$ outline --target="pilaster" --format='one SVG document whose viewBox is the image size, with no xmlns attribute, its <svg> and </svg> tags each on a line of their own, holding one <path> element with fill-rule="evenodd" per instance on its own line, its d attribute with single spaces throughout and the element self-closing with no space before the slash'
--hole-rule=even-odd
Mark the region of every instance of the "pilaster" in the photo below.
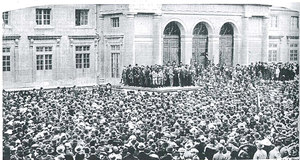
<svg viewBox="0 0 300 160">
<path fill-rule="evenodd" d="M 153 17 L 153 57 L 152 64 L 163 64 L 163 59 L 162 50 L 163 40 L 161 28 L 161 15 L 159 14 L 155 14 Z"/>
<path fill-rule="evenodd" d="M 266 62 L 268 61 L 268 54 L 269 38 L 269 34 L 268 30 L 269 22 L 270 21 L 269 17 L 263 17 L 262 28 L 262 48 L 261 61 Z"/>
<path fill-rule="evenodd" d="M 209 58 L 211 61 L 211 63 L 218 64 L 219 62 L 219 40 L 220 36 L 219 35 L 211 34 L 212 35 L 208 35 L 210 36 L 208 37 L 211 50 L 211 59 L 209 56 Z"/>
</svg>

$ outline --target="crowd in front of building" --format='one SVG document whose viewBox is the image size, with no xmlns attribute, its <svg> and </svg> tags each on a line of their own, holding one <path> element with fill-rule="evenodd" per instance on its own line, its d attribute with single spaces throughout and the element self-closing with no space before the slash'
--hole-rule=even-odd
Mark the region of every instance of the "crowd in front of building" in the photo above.
<svg viewBox="0 0 300 160">
<path fill-rule="evenodd" d="M 99 87 L 87 88 L 60 88 L 53 90 L 46 90 L 42 89 L 25 91 L 17 91 L 13 92 L 3 91 L 3 153 L 4 159 L 16 160 L 21 159 L 35 159 L 44 160 L 48 159 L 65 160 L 169 160 L 230 159 L 274 159 L 299 157 L 298 117 L 299 113 L 299 78 L 297 69 L 291 64 L 282 64 L 278 71 L 275 67 L 275 75 L 269 74 L 268 70 L 251 70 L 251 68 L 273 68 L 260 63 L 250 66 L 238 66 L 234 68 L 224 68 L 211 65 L 197 73 L 202 81 L 194 82 L 202 88 L 194 91 L 181 91 L 169 93 L 141 92 L 102 91 Z M 286 73 L 295 71 L 295 75 Z M 136 83 L 138 79 L 134 79 L 132 83 Z M 224 76 L 215 76 L 219 74 Z"/>
<path fill-rule="evenodd" d="M 140 67 L 137 63 L 135 66 L 129 65 L 130 66 L 125 66 L 122 72 L 122 82 L 124 85 L 135 86 L 149 87 L 178 86 L 190 86 L 195 85 L 200 82 L 206 79 L 209 74 L 214 74 L 213 78 L 217 80 L 222 80 L 220 79 L 229 80 L 240 81 L 242 77 L 253 79 L 257 78 L 267 80 L 279 80 L 283 81 L 288 80 L 293 80 L 295 76 L 299 74 L 299 68 L 298 64 L 292 63 L 279 63 L 275 64 L 275 63 L 270 64 L 261 62 L 253 63 L 247 66 L 242 66 L 238 64 L 236 67 L 233 67 L 224 65 L 220 66 L 220 65 L 209 64 L 202 65 L 195 62 L 193 65 L 187 65 L 180 63 L 178 66 L 174 61 L 172 64 L 169 62 L 165 65 L 154 65 L 148 66 L 141 65 Z"/>
</svg>

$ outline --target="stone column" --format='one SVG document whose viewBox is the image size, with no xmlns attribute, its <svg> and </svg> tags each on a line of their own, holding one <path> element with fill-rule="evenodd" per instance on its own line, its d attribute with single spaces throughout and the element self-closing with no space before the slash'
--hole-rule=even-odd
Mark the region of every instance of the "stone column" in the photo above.
<svg viewBox="0 0 300 160">
<path fill-rule="evenodd" d="M 15 39 L 14 43 L 15 41 L 15 43 L 13 55 L 12 62 L 13 66 L 12 70 L 13 78 L 14 82 L 16 82 L 18 78 L 17 75 L 19 75 L 19 45 L 18 47 L 19 43 L 19 39 Z"/>
<path fill-rule="evenodd" d="M 69 39 L 70 44 L 69 49 L 69 54 L 71 54 L 67 57 L 74 59 L 70 62 L 72 62 L 72 70 L 71 68 L 72 72 L 72 76 L 71 78 L 75 83 L 76 77 L 76 70 L 77 72 L 76 65 L 76 60 L 75 62 L 76 56 L 74 50 L 75 50 L 74 43 L 74 39 L 70 38 L 72 39 Z"/>
<path fill-rule="evenodd" d="M 240 61 L 236 62 L 234 59 L 235 62 L 243 65 L 248 64 L 248 51 L 249 53 L 248 44 L 248 38 L 249 34 L 248 36 L 249 26 L 249 17 L 246 16 L 242 18 L 243 25 L 241 26 L 243 26 L 242 39 L 242 49 L 240 53 L 235 51 L 234 49 L 234 54 L 240 54 Z"/>
<path fill-rule="evenodd" d="M 248 62 L 249 58 L 248 55 L 249 57 L 249 51 L 248 49 L 246 54 L 241 54 L 242 50 L 242 39 L 241 35 L 237 34 L 235 34 L 234 37 L 234 44 L 233 48 L 234 46 L 233 57 L 233 64 L 234 66 L 239 63 L 240 65 L 241 63 L 239 62 L 243 61 L 240 59 L 246 59 L 247 63 L 246 64 L 250 63 Z"/>
<path fill-rule="evenodd" d="M 183 62 L 185 64 L 190 64 L 192 57 L 192 35 L 183 35 L 181 38 L 181 62 Z"/>
<path fill-rule="evenodd" d="M 53 62 L 52 60 L 53 64 L 52 63 L 53 67 L 52 68 L 53 72 L 53 76 L 52 76 L 55 81 L 59 79 L 58 76 L 58 72 L 60 71 L 60 67 L 59 60 L 61 59 L 60 56 L 60 43 L 61 39 L 57 39 L 56 41 L 56 45 L 53 57 Z"/>
<path fill-rule="evenodd" d="M 282 47 L 283 41 L 282 43 L 283 39 L 284 38 L 280 38 L 279 41 L 278 48 L 278 52 L 277 57 L 278 55 L 277 60 L 279 62 L 283 62 L 283 57 L 280 55 L 287 55 L 289 54 L 284 54 L 283 51 L 283 45 Z"/>
<path fill-rule="evenodd" d="M 30 62 L 31 66 L 31 73 L 32 77 L 31 78 L 31 82 L 35 82 L 36 80 L 36 61 L 35 63 L 36 58 L 34 50 L 34 39 L 30 39 L 30 45 L 29 50 L 30 58 L 31 64 Z"/>
<path fill-rule="evenodd" d="M 98 19 L 96 29 L 97 27 L 96 31 L 99 36 L 99 43 L 98 47 L 99 53 L 97 54 L 98 58 L 97 64 L 98 62 L 97 75 L 97 83 L 100 83 L 100 79 L 104 79 L 105 81 L 105 72 L 104 68 L 105 64 L 105 53 L 104 47 L 105 49 L 104 36 L 104 15 L 100 14 L 97 18 Z"/>
<path fill-rule="evenodd" d="M 162 64 L 163 62 L 162 48 L 163 44 L 163 40 L 161 28 L 161 14 L 154 14 L 153 19 L 153 51 L 152 58 L 153 56 L 152 64 Z"/>
<path fill-rule="evenodd" d="M 266 62 L 268 61 L 268 54 L 269 38 L 269 34 L 268 30 L 269 24 L 269 17 L 263 17 L 262 28 L 262 42 L 261 61 Z"/>
<path fill-rule="evenodd" d="M 211 63 L 218 64 L 219 62 L 219 41 L 220 35 L 219 35 L 211 34 L 213 35 L 209 35 L 209 42 L 211 50 L 211 55 L 208 56 L 211 56 Z"/>
<path fill-rule="evenodd" d="M 126 16 L 126 27 L 127 29 L 125 35 L 125 46 L 124 46 L 126 51 L 126 55 L 120 57 L 126 58 L 130 58 L 131 60 L 126 60 L 125 59 L 125 64 L 120 65 L 123 67 L 123 65 L 127 65 L 126 61 L 127 62 L 129 62 L 129 64 L 135 65 L 136 63 L 135 43 L 134 42 L 135 31 L 134 18 L 134 13 L 127 13 Z"/>
</svg>

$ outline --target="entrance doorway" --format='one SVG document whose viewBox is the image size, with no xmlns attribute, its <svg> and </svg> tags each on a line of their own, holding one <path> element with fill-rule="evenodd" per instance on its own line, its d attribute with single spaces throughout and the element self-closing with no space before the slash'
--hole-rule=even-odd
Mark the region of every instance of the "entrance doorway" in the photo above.
<svg viewBox="0 0 300 160">
<path fill-rule="evenodd" d="M 165 28 L 164 32 L 163 45 L 163 64 L 167 64 L 168 62 L 173 63 L 171 62 L 176 62 L 178 65 L 181 60 L 181 55 L 180 36 L 180 30 L 176 22 L 170 22 Z"/>
<path fill-rule="evenodd" d="M 208 50 L 208 31 L 206 25 L 203 23 L 198 23 L 195 27 L 193 31 L 193 35 L 192 52 L 192 63 L 196 63 L 206 67 L 208 60 L 207 56 Z"/>
<path fill-rule="evenodd" d="M 233 52 L 234 38 L 233 40 L 234 31 L 232 25 L 229 23 L 225 23 L 222 27 L 220 31 L 219 48 L 219 64 L 222 65 L 232 66 L 233 64 Z"/>
</svg>

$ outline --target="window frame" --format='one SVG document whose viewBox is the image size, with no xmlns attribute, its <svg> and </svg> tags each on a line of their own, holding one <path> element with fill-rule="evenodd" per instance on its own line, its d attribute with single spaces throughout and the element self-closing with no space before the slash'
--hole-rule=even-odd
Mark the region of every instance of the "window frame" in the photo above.
<svg viewBox="0 0 300 160">
<path fill-rule="evenodd" d="M 36 19 L 36 25 L 41 26 L 49 26 L 51 25 L 52 17 L 52 11 L 51 13 L 52 9 L 50 8 L 36 8 L 36 12 L 35 17 L 36 15 L 35 21 Z M 49 11 L 49 15 L 48 12 L 46 15 L 45 11 Z M 47 21 L 49 21 L 49 24 L 44 23 Z M 49 19 L 44 17 L 47 16 L 48 14 Z M 40 15 L 39 13 L 38 15 L 38 11 L 41 11 Z M 38 23 L 38 21 L 41 21 L 41 23 Z M 37 17 L 40 16 L 40 18 Z"/>
<path fill-rule="evenodd" d="M 268 52 L 268 62 L 277 62 L 278 60 L 279 47 L 279 43 L 277 42 L 271 42 L 269 43 Z"/>
<path fill-rule="evenodd" d="M 89 9 L 75 9 L 75 26 L 85 26 L 89 25 Z M 85 18 L 87 19 L 85 20 L 83 19 L 84 22 L 86 22 L 86 24 L 83 24 L 81 21 L 81 17 L 82 13 L 85 13 L 86 12 Z M 79 24 L 76 22 L 78 22 L 77 17 L 78 19 L 77 14 L 77 12 L 79 12 Z"/>
<path fill-rule="evenodd" d="M 298 29 L 299 27 L 299 17 L 297 16 L 291 16 L 291 29 L 294 30 Z"/>
<path fill-rule="evenodd" d="M 295 42 L 291 42 L 288 47 L 289 47 L 289 61 L 294 62 L 298 62 L 299 56 L 299 47 L 298 49 L 299 43 Z"/>
<path fill-rule="evenodd" d="M 91 52 L 90 54 L 91 48 L 91 46 L 89 45 L 76 45 L 75 48 L 75 68 L 78 69 L 89 69 L 91 64 L 90 58 Z"/>
<path fill-rule="evenodd" d="M 277 15 L 272 15 L 271 18 L 271 23 L 270 21 L 271 27 L 272 28 L 278 28 L 278 25 L 279 19 Z M 275 17 L 275 21 L 274 19 Z M 274 23 L 275 23 L 275 24 L 274 25 Z"/>
<path fill-rule="evenodd" d="M 8 11 L 4 12 L 2 12 L 2 16 L 3 24 L 5 25 L 9 25 L 10 21 L 10 12 Z M 7 17 L 7 19 L 4 18 Z M 5 14 L 6 14 L 6 15 L 5 16 Z"/>
<path fill-rule="evenodd" d="M 45 45 L 41 46 L 40 45 L 35 47 L 36 59 L 36 70 L 39 71 L 51 71 L 53 68 L 53 46 L 49 45 Z"/>
<path fill-rule="evenodd" d="M 12 62 L 11 57 L 11 47 L 2 47 L 2 54 L 3 52 L 2 59 L 2 71 L 5 72 L 10 72 L 11 70 L 11 60 Z"/>
<path fill-rule="evenodd" d="M 120 62 L 121 56 L 120 58 L 121 54 L 121 45 L 115 44 L 111 45 L 110 44 L 111 56 L 111 77 L 114 78 L 120 78 Z M 117 60 L 117 66 L 113 66 L 115 65 L 115 60 Z"/>
<path fill-rule="evenodd" d="M 120 26 L 120 18 L 118 17 L 111 17 L 111 26 L 114 28 L 119 28 Z"/>
</svg>

